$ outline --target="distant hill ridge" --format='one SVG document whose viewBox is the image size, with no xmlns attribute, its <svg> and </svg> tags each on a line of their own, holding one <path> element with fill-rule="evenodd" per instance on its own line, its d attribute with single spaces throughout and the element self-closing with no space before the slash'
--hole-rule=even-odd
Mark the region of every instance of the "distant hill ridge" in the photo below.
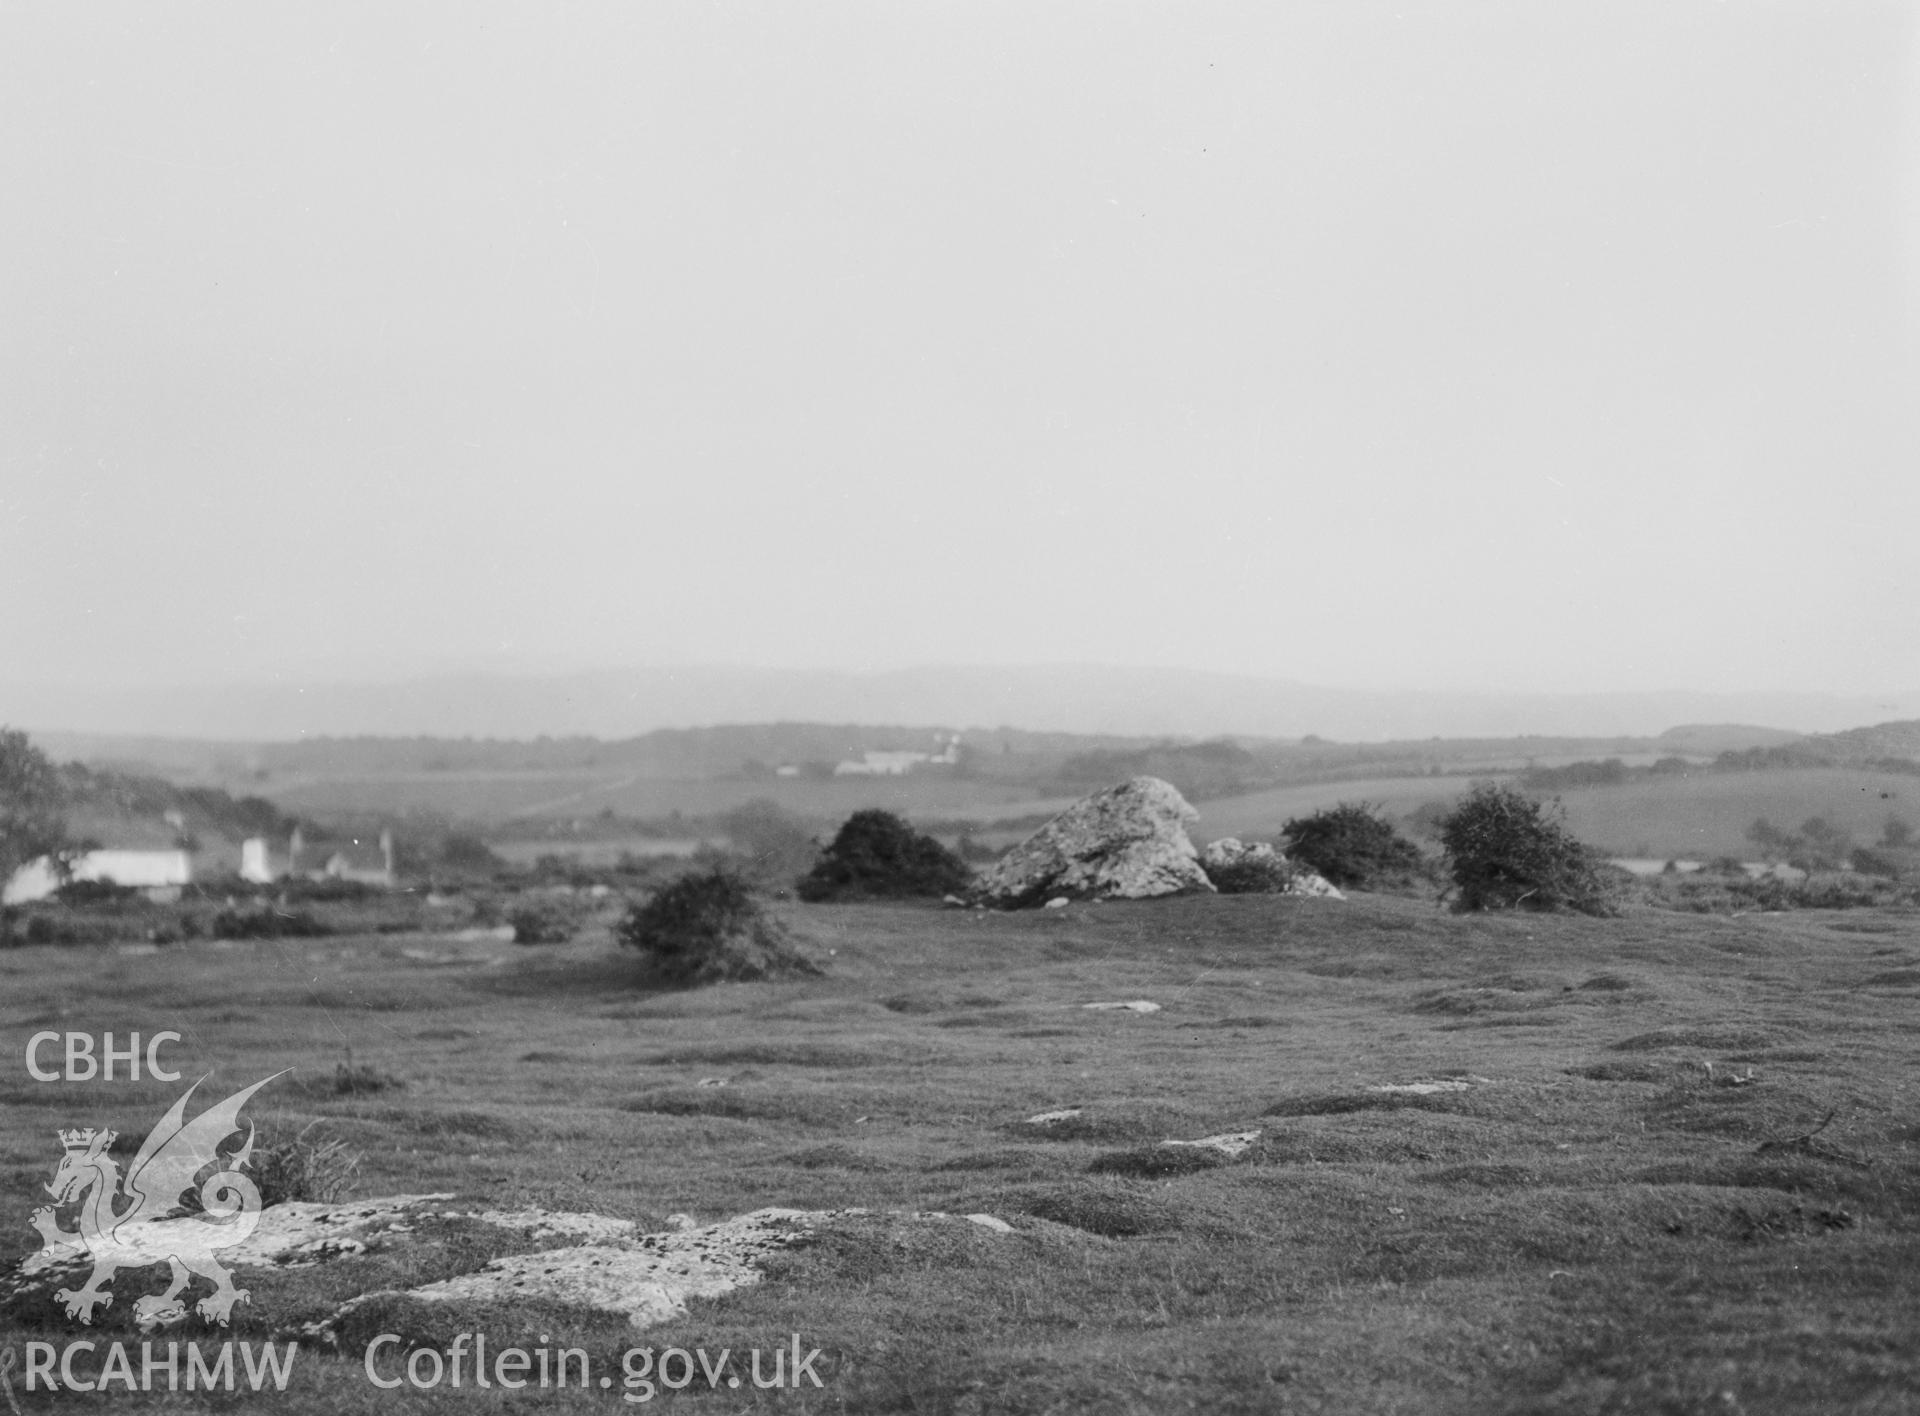
<svg viewBox="0 0 1920 1416">
<path fill-rule="evenodd" d="M 267 741 L 351 735 L 463 737 L 532 740 L 542 735 L 626 739 L 653 729 L 720 724 L 945 723 L 959 729 L 1013 724 L 1027 729 L 1136 737 L 1248 735 L 1291 739 L 1313 734 L 1347 742 L 1534 735 L 1569 737 L 1651 736 L 1680 723 L 1760 723 L 1806 731 L 1834 731 L 1920 709 L 1920 693 L 1890 700 L 1817 693 L 1592 692 L 1570 693 L 1349 689 L 1240 674 L 1100 664 L 936 665 L 871 672 L 694 665 L 659 666 L 546 676 L 472 672 L 379 682 L 45 685 L 0 682 L 0 720 L 30 729 Z"/>
<path fill-rule="evenodd" d="M 1814 744 L 1827 746 L 1849 760 L 1897 758 L 1920 761 L 1920 719 L 1890 722 L 1823 735 L 1809 740 Z"/>
<path fill-rule="evenodd" d="M 1718 760 L 1721 765 L 1758 770 L 1793 767 L 1865 767 L 1920 772 L 1920 720 L 1902 720 L 1805 737 L 1789 743 L 1722 752 Z"/>
</svg>

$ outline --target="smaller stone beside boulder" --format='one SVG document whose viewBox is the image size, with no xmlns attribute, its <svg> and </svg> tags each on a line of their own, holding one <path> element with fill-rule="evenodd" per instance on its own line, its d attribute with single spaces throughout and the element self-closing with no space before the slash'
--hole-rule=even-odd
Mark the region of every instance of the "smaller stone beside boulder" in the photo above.
<svg viewBox="0 0 1920 1416">
<path fill-rule="evenodd" d="M 1282 894 L 1339 899 L 1345 898 L 1342 892 L 1314 871 L 1291 861 L 1267 842 L 1244 843 L 1236 838 L 1226 837 L 1209 843 L 1199 854 L 1200 865 L 1219 893 L 1235 894 L 1252 893 Z"/>
<path fill-rule="evenodd" d="M 983 876 L 975 892 L 978 902 L 1001 909 L 1031 908 L 1058 899 L 1136 899 L 1213 890 L 1184 827 L 1199 815 L 1170 783 L 1144 775 L 1078 801 L 996 862 Z"/>
</svg>

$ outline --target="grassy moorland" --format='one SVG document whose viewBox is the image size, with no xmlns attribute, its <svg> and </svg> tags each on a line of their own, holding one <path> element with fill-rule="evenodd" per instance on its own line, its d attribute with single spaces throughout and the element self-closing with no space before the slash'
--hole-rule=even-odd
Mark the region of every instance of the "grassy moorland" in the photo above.
<svg viewBox="0 0 1920 1416">
<path fill-rule="evenodd" d="M 1613 854 L 1676 857 L 1752 856 L 1754 848 L 1745 833 L 1757 818 L 1766 817 L 1777 827 L 1792 829 L 1808 818 L 1819 815 L 1865 844 L 1876 840 L 1890 814 L 1920 825 L 1920 778 L 1910 774 L 1850 768 L 1792 768 L 1750 772 L 1702 771 L 1675 777 L 1561 792 L 1572 834 Z"/>
<path fill-rule="evenodd" d="M 650 779 L 610 771 L 599 774 L 449 773 L 326 778 L 277 786 L 272 799 L 285 810 L 312 815 L 422 811 L 475 821 L 585 816 L 609 810 L 630 818 L 662 818 L 676 812 L 692 816 L 716 815 L 755 799 L 771 799 L 788 811 L 831 820 L 868 806 L 934 815 L 991 818 L 1059 810 L 1070 798 L 1043 798 L 1033 787 L 986 778 L 951 778 L 928 773 L 897 778 L 847 777 L 821 781 L 802 778 Z"/>
<path fill-rule="evenodd" d="M 793 982 L 648 992 L 602 934 L 548 950 L 420 936 L 173 947 L 150 955 L 42 948 L 1 953 L 0 1190 L 17 1221 L 0 1226 L 0 1263 L 36 1243 L 24 1222 L 57 1155 L 56 1127 L 148 1125 L 178 1087 L 32 1082 L 20 1066 L 24 1038 L 39 1029 L 179 1030 L 182 1070 L 235 1088 L 292 1065 L 252 1112 L 271 1140 L 311 1124 L 364 1152 L 359 1194 L 449 1189 L 491 1204 L 597 1210 L 659 1227 L 677 1210 L 707 1220 L 768 1205 L 991 1211 L 1016 1232 L 919 1237 L 878 1223 L 790 1253 L 771 1278 L 636 1339 L 604 1317 L 507 1305 L 448 1317 L 501 1343 L 544 1333 L 589 1347 L 771 1348 L 794 1334 L 832 1354 L 822 1390 L 675 1396 L 716 1411 L 1679 1413 L 1908 1412 L 1920 1398 L 1920 1066 L 1911 1027 L 1920 985 L 1920 918 L 1881 911 L 1728 917 L 1456 917 L 1411 900 L 1359 896 L 1346 903 L 1263 897 L 1200 898 L 1005 915 L 872 905 L 783 910 L 827 974 Z M 356 1360 L 305 1354 L 285 1395 L 215 1398 L 220 1410 L 616 1410 L 618 1392 L 374 1391 Z M 326 1311 L 344 1295 L 438 1275 L 374 1254 L 300 1272 L 253 1274 L 243 1337 Z M 1153 1142 L 1258 1127 L 1261 1140 L 1239 1160 L 1173 1159 Z M 20 1393 L 25 1411 L 156 1404 L 192 1410 L 195 1397 Z M 73 1335 L 57 1314 L 0 1312 L 0 1350 Z M 340 1093 L 330 1082 L 347 1060 L 385 1090 Z M 1427 1078 L 1467 1083 L 1429 1095 L 1368 1090 Z M 1156 1000 L 1160 1013 L 1088 1012 L 1082 1003 Z M 1081 1116 L 1045 1130 L 1022 1118 L 1070 1106 Z"/>
<path fill-rule="evenodd" d="M 1200 818 L 1190 832 L 1198 842 L 1228 836 L 1258 839 L 1275 839 L 1289 818 L 1302 818 L 1344 802 L 1367 802 L 1378 806 L 1387 817 L 1408 817 L 1428 802 L 1451 803 L 1469 790 L 1469 782 L 1459 777 L 1408 776 L 1292 785 L 1197 803 Z"/>
</svg>

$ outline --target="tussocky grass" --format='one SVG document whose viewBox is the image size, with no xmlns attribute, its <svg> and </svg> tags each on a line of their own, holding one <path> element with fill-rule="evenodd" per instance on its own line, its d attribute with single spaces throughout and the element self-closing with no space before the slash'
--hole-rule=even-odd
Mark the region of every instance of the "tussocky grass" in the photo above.
<svg viewBox="0 0 1920 1416">
<path fill-rule="evenodd" d="M 358 1194 L 448 1190 L 491 1207 L 589 1209 L 660 1229 L 678 1212 L 707 1221 L 771 1205 L 877 1212 L 778 1258 L 768 1279 L 637 1337 L 606 1316 L 549 1304 L 433 1305 L 385 1298 L 354 1318 L 429 1344 L 482 1329 L 494 1347 L 550 1337 L 590 1349 L 614 1392 L 376 1391 L 356 1351 L 302 1354 L 294 1383 L 263 1411 L 613 1410 L 624 1347 L 770 1349 L 796 1334 L 830 1354 L 826 1387 L 759 1398 L 782 1411 L 1234 1411 L 1510 1413 L 1895 1411 L 1920 1387 L 1911 1323 L 1920 1302 L 1920 1061 L 1910 1041 L 1920 919 L 1885 911 L 1718 918 L 1635 911 L 1619 919 L 1449 916 L 1413 900 L 1358 896 L 1346 903 L 1242 895 L 1004 915 L 889 905 L 781 907 L 824 977 L 648 992 L 604 934 L 533 953 L 488 940 L 457 945 L 467 962 L 422 964 L 385 937 L 180 946 L 146 957 L 47 948 L 0 953 L 10 1063 L 0 1072 L 0 1191 L 19 1222 L 0 1225 L 0 1263 L 36 1245 L 25 1222 L 58 1155 L 57 1127 L 144 1129 L 203 1071 L 207 1100 L 291 1066 L 248 1112 L 270 1141 L 313 1124 L 362 1153 Z M 304 1270 L 249 1274 L 235 1335 L 257 1339 L 360 1293 L 427 1283 L 531 1242 L 452 1221 L 400 1248 Z M 34 1083 L 19 1060 L 31 1030 L 177 1030 L 182 1083 Z M 990 1211 L 1014 1224 L 1012 1235 L 903 1226 L 885 1210 Z M 0 1348 L 77 1335 L 55 1310 L 0 1310 Z M 1161 1156 L 1156 1141 L 1260 1129 L 1239 1158 Z M 130 1336 L 125 1313 L 154 1275 L 125 1274 L 95 1339 Z M 716 1412 L 753 1408 L 750 1396 L 699 1384 L 672 1400 Z M 342 1065 L 405 1083 L 371 1093 L 333 1085 Z M 144 1407 L 164 1396 L 61 1396 L 60 1404 Z M 1157 1014 L 1084 1010 L 1085 1002 L 1158 1001 Z M 1418 1092 L 1372 1090 L 1420 1081 L 1464 1083 Z"/>
</svg>

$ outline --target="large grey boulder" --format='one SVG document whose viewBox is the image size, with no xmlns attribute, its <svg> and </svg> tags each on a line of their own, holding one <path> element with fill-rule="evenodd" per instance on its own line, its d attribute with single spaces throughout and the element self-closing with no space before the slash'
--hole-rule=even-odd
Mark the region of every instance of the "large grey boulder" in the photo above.
<svg viewBox="0 0 1920 1416">
<path fill-rule="evenodd" d="M 975 894 L 980 903 L 1001 908 L 1034 907 L 1059 896 L 1074 899 L 1131 899 L 1213 890 L 1184 827 L 1198 815 L 1169 782 L 1143 775 L 1075 803 L 994 864 L 981 879 Z"/>
</svg>

